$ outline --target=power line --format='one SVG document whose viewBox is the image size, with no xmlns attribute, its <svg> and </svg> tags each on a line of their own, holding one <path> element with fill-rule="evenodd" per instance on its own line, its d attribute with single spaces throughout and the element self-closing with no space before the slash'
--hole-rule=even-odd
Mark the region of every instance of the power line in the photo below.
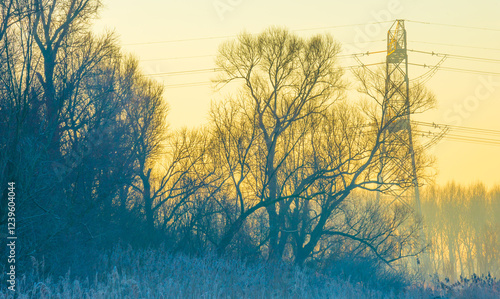
<svg viewBox="0 0 500 299">
<path fill-rule="evenodd" d="M 484 74 L 491 75 L 500 76 L 500 73 L 496 72 L 483 71 L 479 70 L 464 69 L 460 68 L 446 67 L 435 65 L 434 66 L 425 64 L 409 63 L 409 65 L 418 66 L 426 68 L 436 68 L 441 69 L 447 71 L 452 71 L 465 73 L 478 74 Z M 157 73 L 147 74 L 150 76 L 172 76 L 185 75 L 205 73 L 211 73 L 216 72 L 222 70 L 221 68 L 209 68 L 207 69 L 201 69 L 178 71 Z M 354 69 L 356 68 L 372 66 L 384 64 L 384 62 L 378 62 L 380 63 L 363 64 L 343 67 L 341 68 L 348 69 Z M 383 52 L 385 51 L 379 51 L 375 52 L 358 53 L 354 54 L 346 55 L 343 57 L 360 55 L 362 54 L 365 55 L 376 53 Z M 177 86 L 176 84 L 175 87 L 189 86 L 194 83 L 184 83 Z M 195 85 L 201 82 L 194 82 Z M 419 52 L 424 52 L 423 50 Z M 175 85 L 170 85 L 172 87 Z M 203 84 L 207 84 L 206 82 Z"/>
<path fill-rule="evenodd" d="M 373 66 L 378 65 L 385 64 L 385 62 L 379 62 L 379 63 L 363 64 L 351 66 L 343 67 L 346 68 L 350 69 L 362 67 Z"/>
<path fill-rule="evenodd" d="M 160 41 L 146 42 L 137 43 L 123 44 L 126 46 L 148 45 L 155 44 L 175 43 L 176 42 L 186 42 L 191 41 L 206 40 L 219 39 L 232 38 L 236 36 L 233 35 L 229 36 L 215 36 L 207 37 L 189 38 L 185 39 L 169 40 Z"/>
<path fill-rule="evenodd" d="M 441 136 L 441 133 L 434 132 L 430 131 L 426 131 L 421 129 L 414 129 L 413 131 L 419 135 L 425 137 L 436 138 L 434 137 L 445 138 L 451 141 L 459 141 L 471 143 L 493 145 L 500 145 L 500 139 L 487 138 L 467 135 L 463 134 L 445 134 Z M 464 133 L 472 134 L 479 135 L 477 134 L 500 136 L 500 130 L 484 129 L 471 127 L 450 125 L 446 124 L 439 124 L 426 122 L 416 121 L 410 121 L 414 124 L 435 128 L 444 129 L 450 129 L 453 131 L 465 131 Z M 371 126 L 374 124 L 368 124 L 365 126 Z M 426 145 L 425 148 L 426 148 L 430 145 Z"/>
<path fill-rule="evenodd" d="M 199 58 L 214 57 L 218 55 L 212 54 L 208 54 L 206 55 L 200 55 L 188 56 L 172 57 L 162 58 L 152 59 L 148 59 L 140 60 L 144 62 L 149 61 L 158 61 L 173 60 L 190 59 Z M 379 53 L 386 52 L 385 49 L 384 51 L 380 51 L 370 52 L 369 51 L 365 52 L 349 54 L 337 55 L 337 58 L 348 58 L 356 55 L 359 56 L 369 55 Z M 372 42 L 378 42 L 379 40 L 375 41 Z"/>
<path fill-rule="evenodd" d="M 215 72 L 221 70 L 219 69 L 200 69 L 198 70 L 192 70 L 172 72 L 171 72 L 148 74 L 150 76 L 160 76 L 181 75 L 186 75 L 207 72 Z M 212 83 L 210 82 L 202 81 L 204 82 L 193 82 L 181 83 L 177 84 L 165 85 L 165 87 L 170 88 L 188 87 L 195 86 L 208 85 Z M 383 62 L 379 62 L 381 63 L 377 63 L 358 65 L 343 67 L 344 68 L 349 69 L 378 65 L 383 64 Z"/>
<path fill-rule="evenodd" d="M 441 138 L 451 141 L 456 141 L 472 143 L 478 144 L 489 145 L 499 145 L 500 147 L 500 139 L 483 138 L 479 137 L 465 135 L 453 134 L 444 134 Z M 415 130 L 415 132 L 423 137 L 426 137 L 433 138 L 438 135 L 434 132 L 418 130 Z"/>
<path fill-rule="evenodd" d="M 208 68 L 204 69 L 200 69 L 186 70 L 178 71 L 166 72 L 147 74 L 150 76 L 168 76 L 185 75 L 203 73 L 208 73 L 220 71 L 223 69 L 221 68 Z M 342 58 L 353 57 L 357 56 L 374 54 L 379 53 L 386 52 L 384 51 L 376 51 L 374 52 L 367 52 L 350 54 L 342 55 L 337 56 L 337 57 Z M 381 61 L 380 63 L 376 63 L 359 65 L 354 66 L 342 67 L 345 68 L 353 68 L 367 66 L 378 65 L 383 63 Z"/>
<path fill-rule="evenodd" d="M 224 36 L 216 36 L 202 37 L 182 39 L 170 40 L 159 41 L 145 42 L 135 43 L 123 44 L 127 46 L 148 45 L 155 44 L 169 43 L 182 42 L 205 40 L 221 39 L 237 37 L 239 35 L 228 35 Z M 393 21 L 383 21 L 379 22 L 361 23 L 356 24 L 340 25 L 331 26 L 300 29 L 292 30 L 293 31 L 303 31 L 318 30 L 331 29 L 349 27 L 361 26 L 366 25 L 387 23 Z"/>
<path fill-rule="evenodd" d="M 217 56 L 213 54 L 211 55 L 202 55 L 192 56 L 174 57 L 165 58 L 151 59 L 146 59 L 140 61 L 156 61 L 173 60 L 187 59 L 200 58 L 210 57 L 214 57 Z"/>
<path fill-rule="evenodd" d="M 494 28 L 480 27 L 468 26 L 452 24 L 439 23 L 429 22 L 417 21 L 409 20 L 405 20 L 409 22 L 416 23 L 430 25 L 434 25 L 450 27 L 463 28 L 479 30 L 494 31 L 499 31 L 500 33 L 500 29 Z"/>
<path fill-rule="evenodd" d="M 470 131 L 474 133 L 495 134 L 493 135 L 497 134 L 500 135 L 500 130 L 496 130 L 479 128 L 462 126 L 453 125 L 445 124 L 441 124 L 425 122 L 417 121 L 411 121 L 417 125 L 421 125 L 436 128 L 440 128 L 444 127 L 454 129 L 452 130 L 457 130 Z"/>
<path fill-rule="evenodd" d="M 394 21 L 379 21 L 381 22 L 362 23 L 355 24 L 341 25 L 332 26 L 322 27 L 311 28 L 303 29 L 298 29 L 292 31 L 303 31 L 318 30 L 331 29 L 348 27 L 361 26 L 365 25 L 378 24 L 388 23 Z"/>
<path fill-rule="evenodd" d="M 338 58 L 352 57 L 361 56 L 367 56 L 373 54 L 382 53 L 386 53 L 386 50 L 381 50 L 383 51 L 371 51 L 356 53 L 349 54 L 337 55 Z"/>
<path fill-rule="evenodd" d="M 212 83 L 210 82 L 192 82 L 190 83 L 185 83 L 175 84 L 165 85 L 166 88 L 176 88 L 189 87 L 193 87 L 209 85 Z"/>
<path fill-rule="evenodd" d="M 477 70 L 464 69 L 460 68 L 446 67 L 439 67 L 439 68 L 444 70 L 462 72 L 475 74 L 479 74 L 496 75 L 500 75 L 500 73 L 496 72 L 483 71 Z"/>
<path fill-rule="evenodd" d="M 434 56 L 443 57 L 447 57 L 454 58 L 471 60 L 484 61 L 489 62 L 500 63 L 500 59 L 496 59 L 480 57 L 469 56 L 441 53 L 432 52 L 415 50 L 409 50 L 411 49 L 407 50 L 413 52 L 417 53 L 428 54 Z"/>
<path fill-rule="evenodd" d="M 445 136 L 442 138 L 448 141 L 464 142 L 469 143 L 483 145 L 489 145 L 500 146 L 500 142 L 486 142 L 478 141 L 473 139 L 461 138 L 449 137 Z"/>
<path fill-rule="evenodd" d="M 474 138 L 456 137 L 449 136 L 451 137 L 445 136 L 442 138 L 450 141 L 465 142 L 476 144 L 487 145 L 493 145 L 500 146 L 500 140 L 496 141 L 498 142 L 490 141 L 484 141 L 478 140 Z"/>
<path fill-rule="evenodd" d="M 216 72 L 222 70 L 221 68 L 212 68 L 210 69 L 203 69 L 189 70 L 179 71 L 167 72 L 148 74 L 151 76 L 161 76 L 180 75 L 184 75 L 201 73 L 212 72 Z"/>
<path fill-rule="evenodd" d="M 476 135 L 499 136 L 500 138 L 500 130 L 485 129 L 479 128 L 452 125 L 431 123 L 425 122 L 415 121 L 411 122 L 420 125 L 435 128 L 444 128 L 448 129 L 452 131 L 462 132 L 463 133 L 448 134 L 448 133 L 443 136 L 444 139 L 451 141 L 463 142 L 486 145 L 500 145 L 500 139 L 492 138 L 479 137 Z M 424 137 L 431 137 L 436 135 L 436 133 L 429 131 L 415 130 Z M 466 135 L 467 134 L 474 134 L 474 136 Z"/>
<path fill-rule="evenodd" d="M 451 71 L 467 73 L 476 74 L 496 75 L 500 75 L 500 73 L 496 72 L 483 71 L 479 70 L 474 70 L 458 68 L 448 67 L 443 67 L 441 66 L 438 68 L 447 71 Z M 418 66 L 426 68 L 431 68 L 436 67 L 424 64 L 408 63 L 411 65 Z"/>
<path fill-rule="evenodd" d="M 460 47 L 467 48 L 478 49 L 487 50 L 500 51 L 500 48 L 494 48 L 482 47 L 465 45 L 461 45 L 444 43 L 429 42 L 423 41 L 408 41 L 411 42 L 426 44 L 437 45 L 441 45 L 455 47 Z"/>
<path fill-rule="evenodd" d="M 210 68 L 206 69 L 200 69 L 179 71 L 167 72 L 149 74 L 147 75 L 154 76 L 162 76 L 183 75 L 203 73 L 212 72 L 216 72 L 222 70 L 221 68 Z M 438 66 L 432 66 L 424 64 L 409 63 L 410 65 L 419 66 L 423 67 L 428 68 L 438 67 L 440 69 L 452 71 L 456 71 L 470 73 L 479 74 L 500 75 L 500 73 L 466 69 L 448 67 Z M 373 52 L 359 53 L 339 56 L 340 58 L 352 56 L 367 55 L 377 53 L 386 52 L 384 51 L 377 51 Z M 383 61 L 378 63 L 364 64 L 352 66 L 344 67 L 349 69 L 367 66 L 370 66 L 383 64 Z M 429 52 L 412 50 L 410 51 L 416 52 L 420 52 L 428 54 L 434 54 L 434 52 Z M 442 55 L 447 55 L 446 53 Z M 500 60 L 497 61 L 500 62 Z"/>
<path fill-rule="evenodd" d="M 448 136 L 454 138 L 465 138 L 477 141 L 486 142 L 490 142 L 499 143 L 500 145 L 500 139 L 496 139 L 477 137 L 464 135 L 454 134 L 448 134 L 444 136 Z"/>
</svg>

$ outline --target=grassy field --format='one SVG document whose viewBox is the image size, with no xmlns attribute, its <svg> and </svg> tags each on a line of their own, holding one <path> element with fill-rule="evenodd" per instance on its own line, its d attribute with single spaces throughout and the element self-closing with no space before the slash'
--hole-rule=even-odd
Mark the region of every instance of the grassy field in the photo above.
<svg viewBox="0 0 500 299">
<path fill-rule="evenodd" d="M 238 260 L 218 258 L 214 256 L 192 257 L 181 255 L 171 255 L 165 249 L 147 250 L 137 250 L 117 248 L 111 254 L 103 254 L 98 262 L 98 270 L 92 277 L 81 279 L 72 276 L 70 271 L 63 277 L 54 277 L 44 274 L 43 261 L 32 260 L 32 270 L 18 277 L 16 294 L 16 298 L 500 298 L 500 282 L 492 278 L 474 278 L 453 284 L 441 282 L 409 285 L 401 289 L 385 290 L 371 288 L 364 283 L 351 281 L 330 276 L 306 269 L 301 269 L 282 264 L 254 263 L 244 263 Z M 5 282 L 0 292 L 0 298 L 14 298 L 14 294 L 5 288 Z M 2 282 L 6 280 L 5 274 L 1 275 Z"/>
</svg>

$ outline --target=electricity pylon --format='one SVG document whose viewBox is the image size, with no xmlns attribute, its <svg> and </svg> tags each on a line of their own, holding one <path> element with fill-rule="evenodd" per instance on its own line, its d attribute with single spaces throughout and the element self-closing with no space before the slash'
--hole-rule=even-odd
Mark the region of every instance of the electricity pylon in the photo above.
<svg viewBox="0 0 500 299">
<path fill-rule="evenodd" d="M 412 183 L 414 190 L 414 202 L 417 213 L 421 215 L 420 197 L 419 190 L 414 147 L 410 121 L 410 90 L 408 72 L 407 36 L 404 24 L 404 20 L 396 20 L 389 30 L 387 40 L 386 74 L 385 89 L 385 93 L 383 107 L 382 123 L 385 124 L 389 123 L 388 128 L 385 134 L 395 135 L 394 141 L 399 140 L 408 150 L 408 154 L 411 161 L 411 173 L 407 173 L 411 176 Z M 382 147 L 383 151 L 386 148 Z"/>
<path fill-rule="evenodd" d="M 389 30 L 387 38 L 386 75 L 385 80 L 385 93 L 382 105 L 382 126 L 386 128 L 383 134 L 384 142 L 381 147 L 381 169 L 378 179 L 381 184 L 384 180 L 384 176 L 389 172 L 394 172 L 393 169 L 384 170 L 385 164 L 398 168 L 397 174 L 406 176 L 411 179 L 411 186 L 405 185 L 397 192 L 392 193 L 395 197 L 404 202 L 403 196 L 409 189 L 413 188 L 413 203 L 415 211 L 419 218 L 422 216 L 418 178 L 410 117 L 411 112 L 410 91 L 410 86 L 408 72 L 407 35 L 404 24 L 404 20 L 396 20 Z M 423 230 L 419 233 L 421 241 L 425 242 L 425 236 Z M 426 263 L 427 258 L 424 258 L 424 263 Z M 391 147 L 390 152 L 387 147 Z"/>
</svg>

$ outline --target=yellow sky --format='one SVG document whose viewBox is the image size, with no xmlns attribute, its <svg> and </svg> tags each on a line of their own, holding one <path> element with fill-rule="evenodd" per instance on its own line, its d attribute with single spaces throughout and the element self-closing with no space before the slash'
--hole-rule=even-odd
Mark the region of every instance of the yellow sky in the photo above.
<svg viewBox="0 0 500 299">
<path fill-rule="evenodd" d="M 372 24 L 381 21 L 400 19 L 433 23 L 427 24 L 406 21 L 408 48 L 413 50 L 493 59 L 489 61 L 471 60 L 448 57 L 442 67 L 500 73 L 500 58 L 500 0 L 459 1 L 400 0 L 368 1 L 311 1 L 216 0 L 180 1 L 143 0 L 139 2 L 128 0 L 104 0 L 105 7 L 94 29 L 99 32 L 106 28 L 115 30 L 119 35 L 125 51 L 135 54 L 140 60 L 145 73 L 154 74 L 193 70 L 205 70 L 209 71 L 153 76 L 167 86 L 165 96 L 170 105 L 169 121 L 172 128 L 202 125 L 206 123 L 210 101 L 217 98 L 208 83 L 215 73 L 209 70 L 215 68 L 213 60 L 218 46 L 225 38 L 211 38 L 233 36 L 245 30 L 256 34 L 271 25 L 285 26 L 303 36 L 319 33 L 328 32 L 344 45 L 345 53 L 353 53 L 384 50 L 386 46 L 385 38 L 390 23 Z M 439 108 L 418 117 L 423 121 L 481 128 L 500 131 L 500 76 L 483 73 L 457 72 L 440 70 L 428 81 L 427 86 L 436 94 Z M 500 146 L 443 140 L 430 151 L 436 156 L 437 182 L 442 183 L 452 180 L 462 183 L 482 181 L 489 185 L 500 184 Z M 409 52 L 409 62 L 419 64 L 434 65 L 441 59 L 434 55 Z M 429 70 L 419 66 L 411 66 L 409 72 L 410 78 L 417 77 Z M 384 61 L 383 53 L 360 58 L 365 63 Z M 500 139 L 500 135 L 477 135 L 471 131 L 470 135 L 483 138 Z M 468 27 L 491 28 L 496 30 L 477 29 L 437 25 L 452 24 Z M 341 64 L 349 66 L 358 64 L 352 59 L 341 59 Z M 449 132 L 464 135 L 464 131 Z M 355 26 L 341 26 L 359 24 Z"/>
</svg>

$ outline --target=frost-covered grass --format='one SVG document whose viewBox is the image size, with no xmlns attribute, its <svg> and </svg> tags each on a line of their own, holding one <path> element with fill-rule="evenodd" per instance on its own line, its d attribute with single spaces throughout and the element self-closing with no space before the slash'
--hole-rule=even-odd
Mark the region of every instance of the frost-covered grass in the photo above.
<svg viewBox="0 0 500 299">
<path fill-rule="evenodd" d="M 39 268 L 39 262 L 35 261 L 32 273 L 23 275 L 17 281 L 17 298 L 431 298 L 441 296 L 441 298 L 500 298 L 500 283 L 496 280 L 479 279 L 475 282 L 470 281 L 453 286 L 439 283 L 435 285 L 412 286 L 398 294 L 370 289 L 360 283 L 355 284 L 311 271 L 288 266 L 263 263 L 244 263 L 240 261 L 212 256 L 200 257 L 190 257 L 182 255 L 172 255 L 163 249 L 147 250 L 137 250 L 117 248 L 109 255 L 103 255 L 98 262 L 100 271 L 85 279 L 72 278 L 70 273 L 60 278 L 44 277 Z M 13 298 L 13 293 L 3 287 L 0 291 L 0 298 Z M 5 282 L 5 273 L 0 279 Z"/>
</svg>

